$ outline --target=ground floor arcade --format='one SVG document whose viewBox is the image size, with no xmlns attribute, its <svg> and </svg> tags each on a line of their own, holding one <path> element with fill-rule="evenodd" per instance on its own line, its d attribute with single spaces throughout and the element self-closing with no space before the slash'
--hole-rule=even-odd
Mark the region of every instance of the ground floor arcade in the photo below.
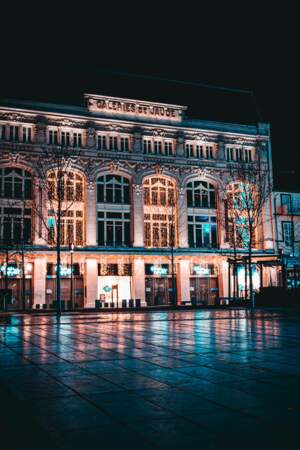
<svg viewBox="0 0 300 450">
<path fill-rule="evenodd" d="M 66 309 L 76 308 L 94 308 L 96 303 L 102 307 L 120 307 L 136 301 L 143 306 L 156 306 L 172 304 L 194 304 L 213 305 L 221 298 L 231 296 L 230 291 L 234 283 L 233 274 L 228 263 L 228 256 L 219 254 L 175 255 L 173 265 L 170 255 L 109 255 L 62 252 L 62 260 L 60 272 L 61 278 L 61 298 Z M 27 307 L 51 309 L 55 304 L 56 296 L 56 261 L 55 253 L 31 255 L 25 262 L 25 293 Z M 9 266 L 8 275 L 4 277 L 4 265 L 1 266 L 0 290 L 7 286 L 11 293 L 11 304 L 17 308 L 21 307 L 22 271 L 17 262 Z M 265 268 L 262 274 L 255 274 L 254 279 L 255 288 L 271 285 L 276 285 L 278 278 L 278 268 L 270 266 Z M 239 295 L 243 296 L 245 291 L 243 267 L 239 269 Z M 259 263 L 254 265 L 259 268 Z"/>
</svg>

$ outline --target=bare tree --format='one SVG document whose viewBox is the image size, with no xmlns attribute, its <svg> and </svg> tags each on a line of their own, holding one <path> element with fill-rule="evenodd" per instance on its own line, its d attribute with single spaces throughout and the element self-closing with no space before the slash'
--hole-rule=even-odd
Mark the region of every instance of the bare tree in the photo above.
<svg viewBox="0 0 300 450">
<path fill-rule="evenodd" d="M 80 154 L 80 149 L 62 145 L 58 145 L 45 148 L 42 155 L 38 158 L 36 166 L 37 174 L 35 185 L 35 192 L 33 205 L 34 213 L 37 223 L 38 233 L 39 237 L 47 244 L 53 246 L 56 252 L 56 312 L 59 317 L 61 314 L 61 250 L 63 245 L 68 247 L 75 242 L 74 230 L 72 225 L 68 223 L 67 216 L 75 201 L 82 201 L 83 194 L 82 189 L 82 184 L 74 182 L 76 175 L 72 170 Z M 65 221 L 67 221 L 67 227 L 63 226 Z"/>
<path fill-rule="evenodd" d="M 234 249 L 235 258 L 239 249 L 247 249 L 247 263 L 249 278 L 249 294 L 252 307 L 255 307 L 253 284 L 252 262 L 253 254 L 253 249 L 261 242 L 260 231 L 263 220 L 263 212 L 271 192 L 271 188 L 268 171 L 260 166 L 259 162 L 249 164 L 245 162 L 241 162 L 230 165 L 229 169 L 229 177 L 230 181 L 226 188 L 227 216 L 227 222 L 229 242 Z"/>
</svg>

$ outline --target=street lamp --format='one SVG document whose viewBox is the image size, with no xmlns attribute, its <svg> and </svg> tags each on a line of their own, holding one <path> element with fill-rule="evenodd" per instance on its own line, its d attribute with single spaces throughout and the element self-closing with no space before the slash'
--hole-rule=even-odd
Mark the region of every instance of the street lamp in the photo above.
<svg viewBox="0 0 300 450">
<path fill-rule="evenodd" d="M 71 307 L 73 311 L 74 309 L 74 304 L 73 287 L 73 259 L 74 247 L 74 243 L 71 243 L 70 246 L 71 265 L 70 283 L 70 293 Z"/>
</svg>

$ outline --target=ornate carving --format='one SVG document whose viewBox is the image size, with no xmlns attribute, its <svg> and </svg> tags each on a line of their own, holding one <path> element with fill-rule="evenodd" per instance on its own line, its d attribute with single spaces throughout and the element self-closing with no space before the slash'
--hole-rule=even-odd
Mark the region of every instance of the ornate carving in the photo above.
<svg viewBox="0 0 300 450">
<path fill-rule="evenodd" d="M 143 186 L 140 184 L 133 184 L 133 190 L 135 195 L 140 196 L 143 194 Z"/>
<path fill-rule="evenodd" d="M 14 113 L 3 113 L 5 114 L 1 114 L 0 117 L 2 119 L 16 122 L 23 121 L 21 122 L 26 121 L 26 120 L 25 116 L 20 114 Z"/>
<path fill-rule="evenodd" d="M 155 173 L 158 175 L 159 175 L 163 174 L 164 169 L 161 165 L 157 164 L 154 166 Z"/>
<path fill-rule="evenodd" d="M 9 159 L 11 164 L 18 164 L 20 161 L 21 155 L 18 153 L 10 153 L 9 155 Z"/>
<path fill-rule="evenodd" d="M 162 137 L 165 136 L 166 132 L 162 129 L 155 129 L 154 131 L 153 129 L 153 134 L 154 136 L 158 136 Z"/>
<path fill-rule="evenodd" d="M 114 172 L 119 171 L 120 167 L 120 163 L 119 162 L 111 161 L 109 165 L 109 171 L 113 173 Z"/>
</svg>

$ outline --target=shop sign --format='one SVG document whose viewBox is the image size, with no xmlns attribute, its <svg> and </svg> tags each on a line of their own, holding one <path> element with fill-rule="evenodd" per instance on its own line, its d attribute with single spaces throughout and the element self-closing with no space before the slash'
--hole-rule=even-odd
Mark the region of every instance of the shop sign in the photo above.
<svg viewBox="0 0 300 450">
<path fill-rule="evenodd" d="M 168 268 L 166 267 L 156 266 L 152 265 L 150 268 L 150 271 L 155 275 L 167 275 L 168 273 Z"/>
<path fill-rule="evenodd" d="M 62 277 L 71 276 L 72 271 L 71 267 L 65 266 L 60 266 L 60 274 Z M 55 267 L 55 272 L 56 270 L 56 265 Z"/>
<path fill-rule="evenodd" d="M 107 293 L 111 291 L 112 289 L 110 286 L 106 285 L 103 286 L 103 291 Z"/>
<path fill-rule="evenodd" d="M 10 277 L 14 277 L 20 275 L 20 269 L 14 266 L 8 266 L 7 269 L 7 276 Z M 1 271 L 5 276 L 6 272 L 6 265 L 2 265 L 0 268 Z"/>
<path fill-rule="evenodd" d="M 198 275 L 205 276 L 211 275 L 210 274 L 210 268 L 208 268 L 198 265 L 194 265 L 193 268 L 193 272 Z"/>
</svg>

